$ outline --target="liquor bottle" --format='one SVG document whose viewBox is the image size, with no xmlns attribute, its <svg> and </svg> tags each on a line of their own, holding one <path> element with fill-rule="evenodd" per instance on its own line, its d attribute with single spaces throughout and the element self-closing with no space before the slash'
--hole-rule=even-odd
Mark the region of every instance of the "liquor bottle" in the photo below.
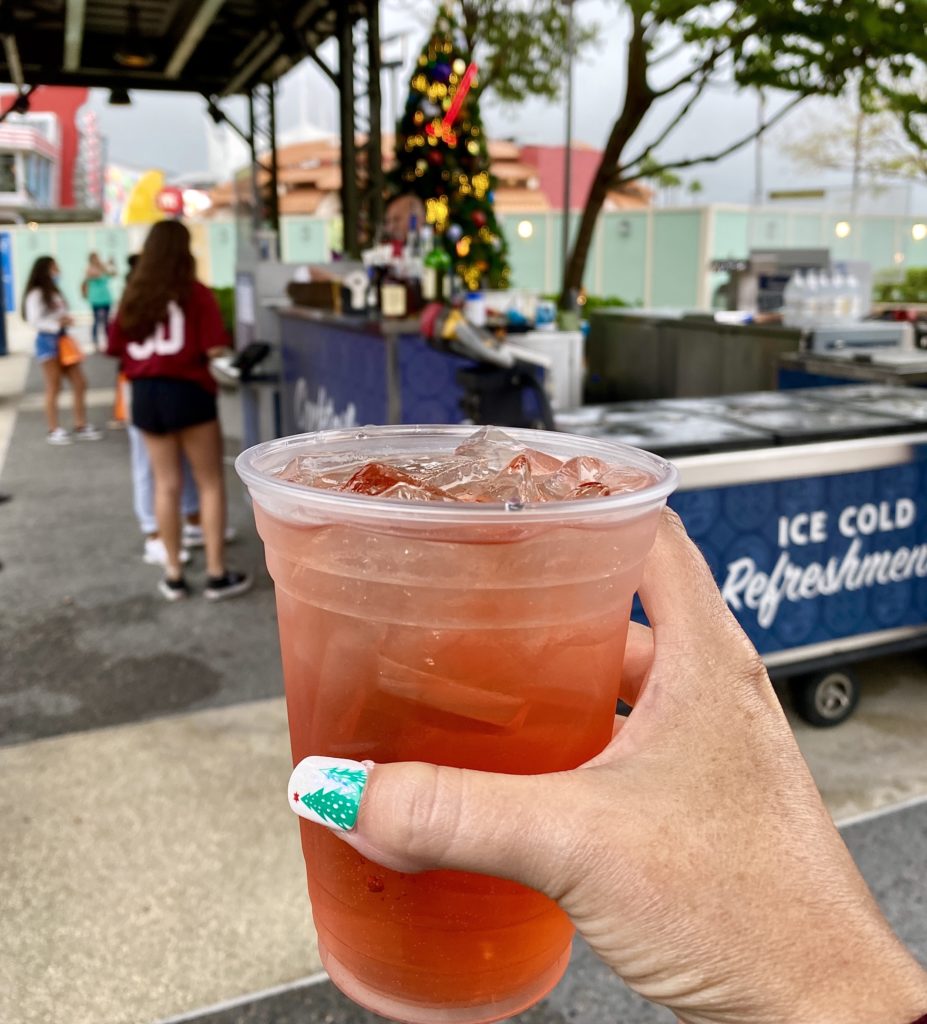
<svg viewBox="0 0 927 1024">
<path fill-rule="evenodd" d="M 409 219 L 409 228 L 407 233 L 404 254 L 407 259 L 415 259 L 420 257 L 422 251 L 421 244 L 421 238 L 418 225 L 418 219 L 416 215 L 412 214 Z"/>
<path fill-rule="evenodd" d="M 406 317 L 408 309 L 408 303 L 407 286 L 400 273 L 393 264 L 390 264 L 381 280 L 379 291 L 380 297 L 380 312 L 383 317 L 396 319 Z"/>
<path fill-rule="evenodd" d="M 442 237 L 435 232 L 431 247 L 426 254 L 424 260 L 422 286 L 423 296 L 426 302 L 437 301 L 446 301 L 450 298 L 451 290 L 451 282 L 452 260 L 444 246 Z"/>
</svg>

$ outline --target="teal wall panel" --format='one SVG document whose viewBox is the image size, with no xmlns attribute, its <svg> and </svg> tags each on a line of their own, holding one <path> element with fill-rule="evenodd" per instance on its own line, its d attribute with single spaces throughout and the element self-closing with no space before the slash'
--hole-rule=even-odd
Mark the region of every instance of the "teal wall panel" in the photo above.
<svg viewBox="0 0 927 1024">
<path fill-rule="evenodd" d="M 210 223 L 208 227 L 208 243 L 210 254 L 211 273 L 212 279 L 209 283 L 214 287 L 233 287 L 235 278 L 236 248 L 236 231 L 234 221 L 224 220 Z"/>
<path fill-rule="evenodd" d="M 284 262 L 322 262 L 328 259 L 326 239 L 326 221 L 315 218 L 302 216 L 290 216 L 281 221 L 281 255 Z"/>
<path fill-rule="evenodd" d="M 796 248 L 819 248 L 823 244 L 823 234 L 822 219 L 819 214 L 805 214 L 798 213 L 789 215 L 789 245 Z"/>
<path fill-rule="evenodd" d="M 698 210 L 688 211 L 654 211 L 653 218 L 652 278 L 650 305 L 656 308 L 692 308 L 698 303 L 699 272 L 708 272 L 707 268 L 699 268 L 699 240 L 702 214 Z"/>
<path fill-rule="evenodd" d="M 80 287 L 84 277 L 89 254 L 93 249 L 93 233 L 91 228 L 61 228 L 56 231 L 55 248 L 56 259 L 61 271 L 61 287 L 70 306 L 78 311 L 89 307 L 85 299 L 81 296 Z"/>
<path fill-rule="evenodd" d="M 602 265 L 601 270 L 602 295 L 619 297 L 630 305 L 643 305 L 645 300 L 647 253 L 647 237 L 649 213 L 645 211 L 609 212 L 603 216 L 601 225 L 602 239 L 600 248 Z"/>
<path fill-rule="evenodd" d="M 23 293 L 32 266 L 35 260 L 41 256 L 55 256 L 53 232 L 46 229 L 30 230 L 26 228 L 5 228 L 12 235 L 13 265 L 13 284 L 17 307 L 21 308 Z"/>
<path fill-rule="evenodd" d="M 858 224 L 859 240 L 859 258 L 868 261 L 876 269 L 883 269 L 893 265 L 896 248 L 896 228 L 892 221 L 885 219 L 864 219 Z"/>
<path fill-rule="evenodd" d="M 507 215 L 498 219 L 508 245 L 512 286 L 517 288 L 536 289 L 540 292 L 552 291 L 555 285 L 547 280 L 547 256 L 550 228 L 549 217 L 545 214 L 528 214 L 524 215 Z M 523 222 L 531 227 L 530 237 L 522 238 L 518 232 L 518 226 Z"/>
<path fill-rule="evenodd" d="M 749 251 L 749 217 L 746 212 L 725 210 L 710 211 L 709 216 L 713 216 L 713 238 L 709 255 L 713 259 L 745 259 Z"/>
</svg>

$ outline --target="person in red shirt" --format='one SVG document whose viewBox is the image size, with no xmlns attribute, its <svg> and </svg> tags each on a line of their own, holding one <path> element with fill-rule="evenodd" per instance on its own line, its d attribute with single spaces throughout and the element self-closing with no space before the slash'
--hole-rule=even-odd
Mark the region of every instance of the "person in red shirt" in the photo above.
<svg viewBox="0 0 927 1024">
<path fill-rule="evenodd" d="M 196 280 L 189 231 L 178 221 L 164 221 L 153 225 L 109 332 L 108 354 L 121 360 L 121 368 L 131 384 L 132 422 L 142 433 L 151 463 L 155 487 L 155 509 L 159 532 L 167 551 L 166 573 L 158 588 L 166 599 L 176 601 L 191 593 L 182 572 L 180 498 L 182 487 L 181 453 L 187 457 L 199 490 L 208 575 L 204 596 L 212 601 L 237 596 L 251 588 L 251 577 L 228 569 L 224 562 L 225 502 L 221 433 L 217 413 L 216 384 L 209 371 L 209 357 L 227 346 L 227 336 L 216 301 L 209 289 Z"/>
</svg>

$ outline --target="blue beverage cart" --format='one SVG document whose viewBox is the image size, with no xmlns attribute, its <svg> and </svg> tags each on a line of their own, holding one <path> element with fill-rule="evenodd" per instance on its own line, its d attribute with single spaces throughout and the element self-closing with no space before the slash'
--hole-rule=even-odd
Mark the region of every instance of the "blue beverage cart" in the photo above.
<svg viewBox="0 0 927 1024">
<path fill-rule="evenodd" d="M 558 427 L 574 432 L 613 436 L 670 457 L 680 469 L 681 485 L 671 502 L 705 555 L 727 603 L 762 656 L 773 677 L 787 682 L 797 713 L 816 726 L 836 725 L 853 713 L 861 693 L 852 665 L 858 661 L 927 645 L 927 391 L 868 385 L 589 407 L 558 417 Z"/>
</svg>

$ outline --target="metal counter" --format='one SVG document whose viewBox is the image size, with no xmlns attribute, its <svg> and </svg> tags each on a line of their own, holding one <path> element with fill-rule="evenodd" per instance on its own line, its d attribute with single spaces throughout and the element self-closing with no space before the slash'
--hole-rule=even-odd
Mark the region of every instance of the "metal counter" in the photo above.
<svg viewBox="0 0 927 1024">
<path fill-rule="evenodd" d="M 824 354 L 795 352 L 780 354 L 778 362 L 778 387 L 785 388 L 824 386 L 845 382 L 871 382 L 880 384 L 924 387 L 927 383 L 927 352 L 916 350 L 888 350 L 862 354 L 853 352 Z"/>
<path fill-rule="evenodd" d="M 801 330 L 773 326 L 724 324 L 715 322 L 709 314 L 677 314 L 641 311 L 597 310 L 590 313 L 590 328 L 586 346 L 587 371 L 586 400 L 594 402 L 727 394 L 775 387 L 779 355 L 799 350 L 802 339 Z"/>
</svg>

